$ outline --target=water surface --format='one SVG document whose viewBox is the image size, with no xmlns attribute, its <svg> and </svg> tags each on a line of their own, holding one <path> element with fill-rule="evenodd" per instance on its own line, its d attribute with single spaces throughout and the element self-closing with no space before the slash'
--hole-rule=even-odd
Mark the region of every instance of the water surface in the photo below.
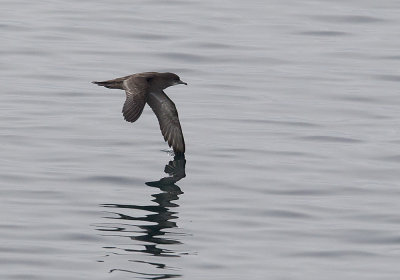
<svg viewBox="0 0 400 280">
<path fill-rule="evenodd" d="M 400 254 L 399 180 L 400 148 L 399 113 L 399 3 L 395 1 L 232 1 L 75 1 L 3 1 L 0 11 L 1 44 L 0 73 L 1 77 L 0 112 L 1 165 L 0 210 L 0 275 L 2 279 L 371 279 L 398 279 Z M 177 86 L 165 90 L 177 105 L 187 145 L 186 159 L 175 159 L 170 155 L 159 131 L 157 120 L 148 107 L 136 124 L 126 123 L 120 112 L 125 96 L 124 92 L 96 87 L 91 82 L 145 71 L 169 71 L 177 73 L 189 86 Z"/>
</svg>

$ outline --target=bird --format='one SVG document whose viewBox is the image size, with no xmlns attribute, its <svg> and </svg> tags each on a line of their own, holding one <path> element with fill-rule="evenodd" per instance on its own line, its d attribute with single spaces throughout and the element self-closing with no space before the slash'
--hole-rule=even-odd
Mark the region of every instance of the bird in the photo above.
<svg viewBox="0 0 400 280">
<path fill-rule="evenodd" d="M 177 74 L 168 72 L 164 73 L 154 72 L 144 72 L 104 81 L 93 81 L 94 84 L 112 89 L 121 89 L 126 91 L 126 99 L 122 109 L 123 116 L 126 121 L 133 123 L 140 117 L 147 102 L 155 114 L 158 120 L 161 132 L 168 145 L 173 148 L 175 155 L 183 155 L 185 152 L 185 143 L 176 107 L 173 101 L 165 94 L 164 89 L 175 85 L 182 84 L 187 85 L 187 83 L 182 81 Z"/>
</svg>

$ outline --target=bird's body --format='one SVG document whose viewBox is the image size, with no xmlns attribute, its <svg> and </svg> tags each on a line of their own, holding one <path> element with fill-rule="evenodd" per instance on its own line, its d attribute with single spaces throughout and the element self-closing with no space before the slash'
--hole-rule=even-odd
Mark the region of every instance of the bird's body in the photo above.
<svg viewBox="0 0 400 280">
<path fill-rule="evenodd" d="M 173 149 L 176 154 L 184 154 L 185 150 L 185 144 L 183 135 L 177 112 L 175 105 L 169 97 L 162 91 L 169 86 L 180 84 L 184 84 L 176 74 L 170 73 L 144 72 L 106 81 L 98 82 L 92 82 L 98 85 L 114 89 L 123 89 L 126 93 L 126 100 L 123 106 L 122 112 L 125 120 L 129 122 L 135 122 L 140 116 L 146 103 L 150 106 L 157 117 L 163 137 Z"/>
</svg>

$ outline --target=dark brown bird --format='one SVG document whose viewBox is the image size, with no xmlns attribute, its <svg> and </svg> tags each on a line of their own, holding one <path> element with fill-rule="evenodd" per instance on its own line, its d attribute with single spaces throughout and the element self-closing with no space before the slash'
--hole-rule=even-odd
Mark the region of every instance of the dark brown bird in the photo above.
<svg viewBox="0 0 400 280">
<path fill-rule="evenodd" d="M 135 122 L 140 116 L 146 103 L 151 107 L 158 119 L 161 131 L 164 138 L 173 149 L 176 154 L 184 154 L 185 150 L 185 146 L 184 139 L 176 108 L 172 100 L 165 94 L 163 90 L 171 86 L 179 84 L 188 84 L 180 80 L 179 76 L 173 73 L 144 72 L 110 80 L 99 82 L 94 81 L 93 83 L 102 86 L 113 89 L 123 89 L 126 93 L 126 100 L 123 106 L 122 111 L 125 120 L 129 122 Z"/>
</svg>

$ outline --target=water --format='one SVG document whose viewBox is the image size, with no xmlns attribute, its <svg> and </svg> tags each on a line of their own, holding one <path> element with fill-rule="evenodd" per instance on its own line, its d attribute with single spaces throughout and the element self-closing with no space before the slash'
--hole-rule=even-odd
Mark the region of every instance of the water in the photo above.
<svg viewBox="0 0 400 280">
<path fill-rule="evenodd" d="M 400 254 L 399 175 L 400 154 L 399 105 L 399 3 L 395 1 L 125 1 L 74 1 L 2 1 L 0 12 L 1 42 L 0 74 L 1 78 L 0 111 L 1 166 L 0 209 L 0 279 L 389 279 L 398 279 Z M 157 120 L 148 107 L 136 124 L 125 123 L 120 112 L 125 97 L 123 92 L 94 86 L 90 81 L 108 79 L 142 71 L 169 71 L 178 73 L 189 85 L 169 88 L 167 92 L 177 105 L 187 145 L 186 159 L 173 160 L 159 131 Z"/>
</svg>

